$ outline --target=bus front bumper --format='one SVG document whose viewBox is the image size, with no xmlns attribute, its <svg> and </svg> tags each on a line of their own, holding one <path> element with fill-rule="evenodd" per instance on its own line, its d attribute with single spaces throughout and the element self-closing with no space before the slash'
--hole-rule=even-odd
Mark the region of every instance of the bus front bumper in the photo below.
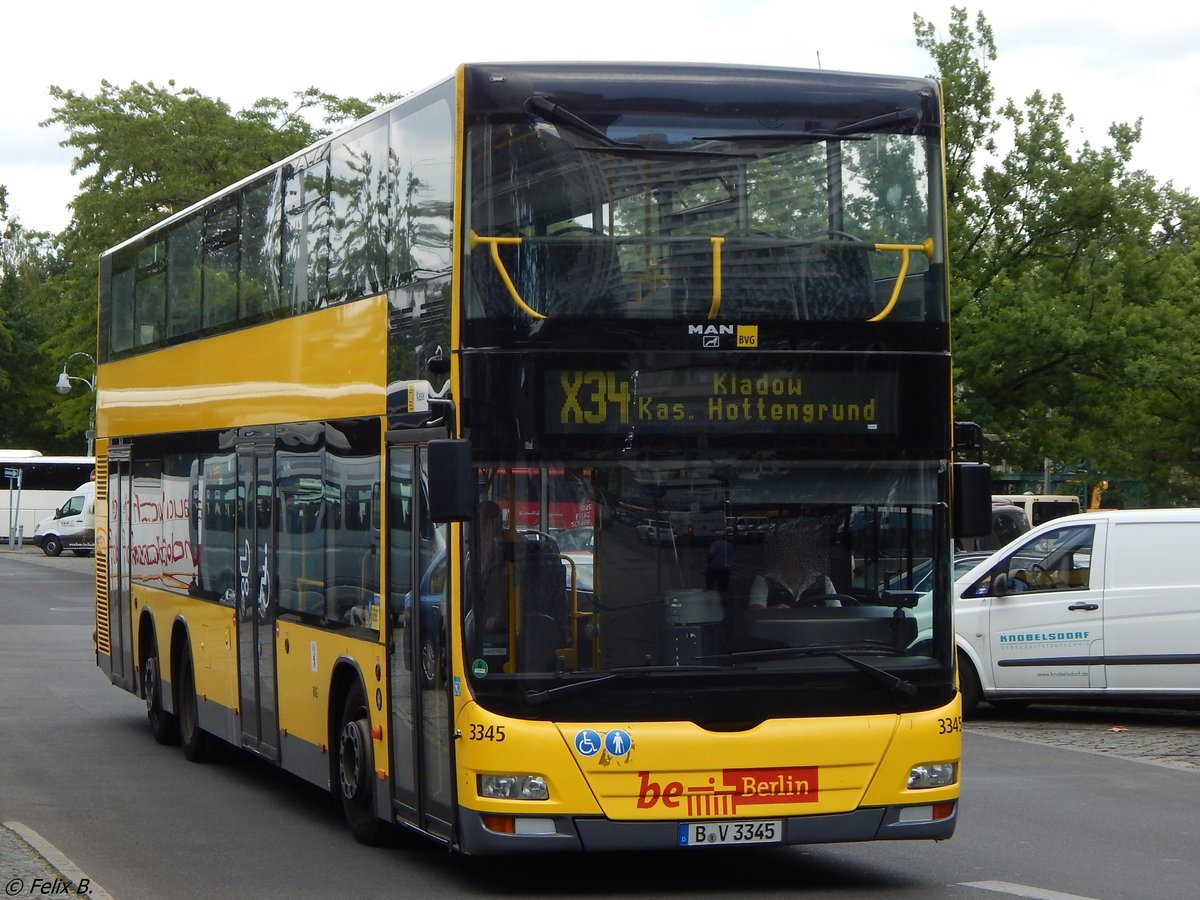
<svg viewBox="0 0 1200 900">
<path fill-rule="evenodd" d="M 566 851 L 613 851 L 682 848 L 681 831 L 687 824 L 679 821 L 614 821 L 599 817 L 515 817 L 512 832 L 492 830 L 479 812 L 459 807 L 459 842 L 461 851 L 473 855 L 485 855 Z M 865 808 L 846 813 L 783 818 L 781 838 L 776 843 L 788 845 L 886 840 L 944 840 L 953 836 L 957 818 L 956 801 L 953 810 L 948 816 L 932 820 L 910 814 L 919 807 L 902 806 Z"/>
</svg>

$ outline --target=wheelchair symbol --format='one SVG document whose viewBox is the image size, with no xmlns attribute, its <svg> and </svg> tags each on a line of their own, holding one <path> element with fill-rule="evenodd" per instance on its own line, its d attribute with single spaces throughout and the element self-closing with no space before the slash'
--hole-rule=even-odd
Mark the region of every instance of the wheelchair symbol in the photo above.
<svg viewBox="0 0 1200 900">
<path fill-rule="evenodd" d="M 575 738 L 575 747 L 578 753 L 584 756 L 589 757 L 596 754 L 600 751 L 602 744 L 601 737 L 596 731 L 589 729 L 585 729 L 578 732 Z"/>
</svg>

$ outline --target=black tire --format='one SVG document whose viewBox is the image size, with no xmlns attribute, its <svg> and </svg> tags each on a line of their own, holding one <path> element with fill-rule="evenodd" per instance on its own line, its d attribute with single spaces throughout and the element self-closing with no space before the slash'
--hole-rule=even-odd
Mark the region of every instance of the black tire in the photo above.
<svg viewBox="0 0 1200 900">
<path fill-rule="evenodd" d="M 427 637 L 422 640 L 420 656 L 421 678 L 424 688 L 433 688 L 437 686 L 440 674 L 443 670 L 440 650 L 432 638 Z"/>
<path fill-rule="evenodd" d="M 1008 698 L 998 699 L 993 698 L 988 700 L 989 705 L 998 710 L 1007 713 L 1019 713 L 1025 711 L 1030 705 L 1032 701 L 1025 699 Z"/>
<path fill-rule="evenodd" d="M 178 744 L 180 740 L 179 722 L 177 716 L 164 710 L 161 702 L 162 692 L 160 661 L 156 654 L 143 659 L 141 672 L 143 696 L 146 702 L 148 718 L 155 741 L 162 745 L 171 745 Z"/>
<path fill-rule="evenodd" d="M 194 673 L 190 649 L 184 646 L 179 663 L 177 695 L 177 704 L 180 738 L 185 756 L 189 761 L 198 763 L 208 761 L 212 755 L 212 738 L 198 725 L 198 706 L 194 680 Z"/>
<path fill-rule="evenodd" d="M 958 674 L 961 699 L 962 715 L 966 717 L 974 714 L 980 702 L 982 691 L 978 675 L 971 661 L 959 650 L 957 654 Z"/>
<path fill-rule="evenodd" d="M 42 549 L 45 555 L 49 557 L 57 557 L 62 553 L 63 547 L 61 539 L 56 535 L 50 535 L 43 536 L 42 545 Z"/>
<path fill-rule="evenodd" d="M 336 775 L 335 789 L 340 799 L 346 821 L 355 839 L 363 844 L 377 846 L 384 842 L 387 829 L 386 824 L 375 815 L 375 776 L 369 716 L 365 695 L 360 685 L 355 684 L 346 697 L 337 738 Z"/>
</svg>

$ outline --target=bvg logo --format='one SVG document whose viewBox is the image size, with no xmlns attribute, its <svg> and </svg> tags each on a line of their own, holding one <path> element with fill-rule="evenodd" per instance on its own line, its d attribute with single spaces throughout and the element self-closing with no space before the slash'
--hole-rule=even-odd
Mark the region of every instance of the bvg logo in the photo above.
<svg viewBox="0 0 1200 900">
<path fill-rule="evenodd" d="M 743 769 L 722 770 L 720 786 L 716 782 L 716 776 L 710 776 L 701 784 L 686 785 L 680 781 L 668 781 L 661 783 L 651 780 L 649 772 L 639 772 L 640 783 L 636 806 L 640 809 L 652 809 L 660 803 L 666 808 L 677 809 L 683 803 L 689 816 L 715 816 L 736 814 L 739 806 L 773 804 L 814 803 L 819 799 L 818 767 L 788 767 L 784 768 Z"/>
<path fill-rule="evenodd" d="M 736 335 L 736 346 L 739 348 L 758 348 L 758 325 L 738 325 Z"/>
</svg>

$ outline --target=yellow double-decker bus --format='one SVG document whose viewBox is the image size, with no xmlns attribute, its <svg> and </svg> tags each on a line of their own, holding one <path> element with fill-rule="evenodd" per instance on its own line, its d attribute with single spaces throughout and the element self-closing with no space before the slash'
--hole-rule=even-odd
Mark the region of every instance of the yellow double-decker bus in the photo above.
<svg viewBox="0 0 1200 900">
<path fill-rule="evenodd" d="M 989 527 L 986 467 L 953 461 L 941 93 L 932 80 L 752 67 L 573 63 L 472 65 L 129 239 L 101 256 L 97 382 L 97 660 L 115 684 L 145 698 L 153 736 L 199 761 L 224 741 L 335 793 L 357 838 L 369 843 L 398 823 L 468 853 L 947 838 L 955 830 L 962 746 L 949 584 L 952 537 Z M 931 593 L 895 589 L 917 565 L 934 568 Z"/>
</svg>

